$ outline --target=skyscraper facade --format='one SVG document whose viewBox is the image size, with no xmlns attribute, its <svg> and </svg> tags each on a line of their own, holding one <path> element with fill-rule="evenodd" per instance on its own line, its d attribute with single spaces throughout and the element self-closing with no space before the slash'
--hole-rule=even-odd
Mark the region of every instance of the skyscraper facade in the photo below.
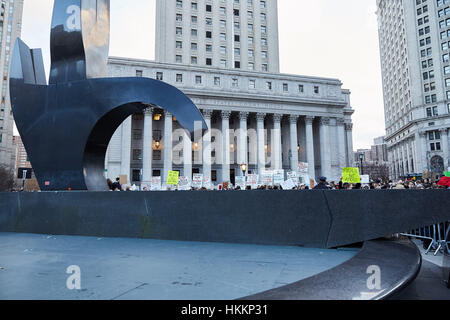
<svg viewBox="0 0 450 320">
<path fill-rule="evenodd" d="M 177 0 L 173 1 L 157 0 L 156 51 L 156 61 L 163 63 L 174 63 L 235 69 L 275 73 L 279 72 L 278 21 L 277 0 Z"/>
<path fill-rule="evenodd" d="M 377 8 L 385 113 L 386 137 L 391 178 L 399 178 L 411 175 L 432 172 L 439 175 L 450 166 L 449 134 L 450 122 L 450 0 L 377 0 Z"/>
<path fill-rule="evenodd" d="M 9 95 L 9 69 L 13 47 L 16 39 L 21 34 L 22 24 L 23 0 L 2 0 L 0 11 L 0 68 L 1 76 L 0 80 L 1 90 L 0 115 L 0 165 L 8 168 L 13 169 L 15 165 L 15 150 L 13 146 L 13 132 L 14 124 Z"/>
</svg>

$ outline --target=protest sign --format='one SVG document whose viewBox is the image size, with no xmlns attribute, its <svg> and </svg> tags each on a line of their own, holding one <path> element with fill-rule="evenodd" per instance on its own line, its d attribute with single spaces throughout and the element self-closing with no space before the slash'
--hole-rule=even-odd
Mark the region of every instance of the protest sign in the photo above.
<svg viewBox="0 0 450 320">
<path fill-rule="evenodd" d="M 256 189 L 258 185 L 259 174 L 249 174 L 247 177 L 247 186 L 249 186 L 253 189 Z"/>
<path fill-rule="evenodd" d="M 168 174 L 167 183 L 165 184 L 170 185 L 174 185 L 174 186 L 178 185 L 179 179 L 179 172 L 177 171 L 169 171 Z"/>
<path fill-rule="evenodd" d="M 284 170 L 274 170 L 273 181 L 274 185 L 281 185 L 285 180 L 284 174 Z"/>
<path fill-rule="evenodd" d="M 152 180 L 150 188 L 151 191 L 160 191 L 161 189 L 161 177 L 159 176 L 157 177 L 152 177 Z"/>
<path fill-rule="evenodd" d="M 361 178 L 359 172 L 359 168 L 344 168 L 343 171 L 342 175 L 342 179 L 343 183 L 352 183 L 356 184 L 357 183 L 361 183 Z"/>
<path fill-rule="evenodd" d="M 203 186 L 203 174 L 194 174 L 193 177 L 192 183 L 192 187 L 196 189 L 201 189 Z"/>
<path fill-rule="evenodd" d="M 449 177 L 450 177 L 450 171 L 446 172 L 448 171 L 444 172 L 444 176 Z"/>
<path fill-rule="evenodd" d="M 299 182 L 299 176 L 297 172 L 293 171 L 289 171 L 287 174 L 287 178 L 288 180 L 291 179 L 295 186 L 298 186 Z"/>
<path fill-rule="evenodd" d="M 292 179 L 289 179 L 285 181 L 281 184 L 281 186 L 283 189 L 284 190 L 291 190 L 296 187 L 295 186 L 295 185 Z"/>
<path fill-rule="evenodd" d="M 368 175 L 361 175 L 361 183 L 364 184 L 369 184 L 370 182 L 370 176 Z"/>
<path fill-rule="evenodd" d="M 298 165 L 299 173 L 308 173 L 309 166 L 308 163 L 303 162 L 299 162 L 299 167 Z"/>
<path fill-rule="evenodd" d="M 203 176 L 203 187 L 209 190 L 215 189 L 214 188 L 214 187 L 212 183 L 211 178 L 210 176 Z"/>
<path fill-rule="evenodd" d="M 188 177 L 183 176 L 179 176 L 178 186 L 178 190 L 182 191 L 186 191 L 191 189 L 191 183 Z"/>
<path fill-rule="evenodd" d="M 246 177 L 244 176 L 239 176 L 235 177 L 235 185 L 236 189 L 238 186 L 241 190 L 245 190 L 246 188 Z"/>
<path fill-rule="evenodd" d="M 262 185 L 271 186 L 273 185 L 273 171 L 263 171 L 261 174 L 261 183 Z"/>
</svg>

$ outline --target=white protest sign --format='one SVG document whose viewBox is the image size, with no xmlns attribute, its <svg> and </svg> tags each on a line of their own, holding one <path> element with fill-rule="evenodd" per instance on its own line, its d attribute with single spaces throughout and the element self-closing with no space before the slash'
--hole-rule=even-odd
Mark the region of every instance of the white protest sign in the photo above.
<svg viewBox="0 0 450 320">
<path fill-rule="evenodd" d="M 188 177 L 182 176 L 180 176 L 179 179 L 178 190 L 182 191 L 186 191 L 191 189 L 191 184 Z"/>
<path fill-rule="evenodd" d="M 291 190 L 296 187 L 295 186 L 294 182 L 291 180 L 293 179 L 289 179 L 287 180 L 282 183 L 281 184 L 281 188 L 282 186 L 283 190 Z"/>
<path fill-rule="evenodd" d="M 159 176 L 157 177 L 152 177 L 152 180 L 150 190 L 153 191 L 160 191 L 161 189 L 161 177 Z"/>
<path fill-rule="evenodd" d="M 370 182 L 370 176 L 368 175 L 361 175 L 361 184 L 369 184 Z"/>
<path fill-rule="evenodd" d="M 211 181 L 211 177 L 207 176 L 203 176 L 203 187 L 209 190 L 213 190 L 214 188 L 214 187 Z"/>
<path fill-rule="evenodd" d="M 308 173 L 309 166 L 308 163 L 303 162 L 299 162 L 299 167 L 298 165 L 299 173 L 306 173 L 304 174 Z"/>
<path fill-rule="evenodd" d="M 274 172 L 273 181 L 274 185 L 280 185 L 285 181 L 284 174 L 284 170 L 274 170 Z"/>
<path fill-rule="evenodd" d="M 292 180 L 292 181 L 296 187 L 297 185 L 298 187 L 299 181 L 299 177 L 297 172 L 293 171 L 289 171 L 287 174 L 287 178 L 288 180 Z"/>
<path fill-rule="evenodd" d="M 238 176 L 236 177 L 235 178 L 235 187 L 239 187 L 241 190 L 245 190 L 246 188 L 246 177 L 244 176 Z"/>
<path fill-rule="evenodd" d="M 247 177 L 247 186 L 251 186 L 252 189 L 256 189 L 258 185 L 259 174 L 249 174 Z"/>
<path fill-rule="evenodd" d="M 261 183 L 262 185 L 271 186 L 273 185 L 273 171 L 263 171 L 261 174 Z"/>
<path fill-rule="evenodd" d="M 201 189 L 203 186 L 203 174 L 194 174 L 193 176 L 192 187 L 196 189 Z"/>
</svg>

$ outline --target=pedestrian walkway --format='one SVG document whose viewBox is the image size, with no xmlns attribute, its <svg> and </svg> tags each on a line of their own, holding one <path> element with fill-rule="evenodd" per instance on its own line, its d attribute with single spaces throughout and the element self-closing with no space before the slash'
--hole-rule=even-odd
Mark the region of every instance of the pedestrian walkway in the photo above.
<svg viewBox="0 0 450 320">
<path fill-rule="evenodd" d="M 283 246 L 244 245 L 223 243 L 209 243 L 136 239 L 57 236 L 8 233 L 0 233 L 0 299 L 91 299 L 196 300 L 236 299 L 301 280 L 339 265 L 352 258 L 360 249 L 330 250 Z M 69 290 L 66 285 L 68 279 L 71 275 L 66 273 L 68 266 L 79 266 L 81 278 L 81 290 Z"/>
<path fill-rule="evenodd" d="M 444 280 L 444 276 L 448 277 L 448 272 L 450 257 L 441 253 L 440 253 L 435 256 L 431 253 L 425 254 L 425 250 L 423 249 L 421 241 L 414 240 L 421 252 L 423 261 L 421 270 L 418 276 L 409 286 L 399 293 L 391 298 L 391 300 L 450 300 L 450 289 L 447 288 Z"/>
</svg>

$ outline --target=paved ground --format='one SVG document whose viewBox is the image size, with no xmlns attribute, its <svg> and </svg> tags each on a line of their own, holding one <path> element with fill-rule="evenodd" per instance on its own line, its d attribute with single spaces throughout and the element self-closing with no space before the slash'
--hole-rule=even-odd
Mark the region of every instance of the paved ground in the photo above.
<svg viewBox="0 0 450 320">
<path fill-rule="evenodd" d="M 423 261 L 421 270 L 414 282 L 401 292 L 393 297 L 391 298 L 394 300 L 450 300 L 450 289 L 447 288 L 444 280 L 444 276 L 448 276 L 448 268 L 450 268 L 450 256 L 439 253 L 435 256 L 431 253 L 425 254 L 425 250 L 422 247 L 422 243 L 419 241 L 414 241 L 418 246 L 422 254 Z"/>
<path fill-rule="evenodd" d="M 132 239 L 79 237 L 0 233 L 0 299 L 181 299 L 235 299 L 288 284 L 309 277 L 338 265 L 353 257 L 359 251 L 355 249 L 327 250 L 295 247 L 263 246 Z M 66 273 L 68 267 L 73 265 L 79 266 L 81 271 L 81 290 L 67 290 L 66 281 L 71 275 Z"/>
</svg>

